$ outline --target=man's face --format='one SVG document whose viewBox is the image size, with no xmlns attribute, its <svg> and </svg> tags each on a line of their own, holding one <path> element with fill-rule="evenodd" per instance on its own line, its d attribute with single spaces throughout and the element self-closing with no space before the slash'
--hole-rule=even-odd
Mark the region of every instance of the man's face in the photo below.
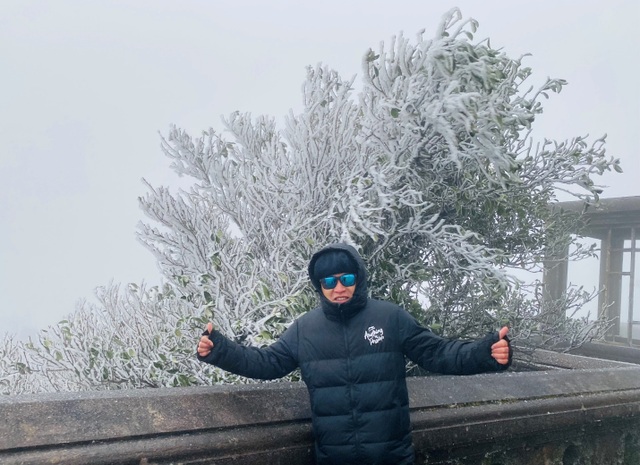
<svg viewBox="0 0 640 465">
<path fill-rule="evenodd" d="M 346 286 L 338 279 L 346 273 L 340 273 L 331 276 L 337 278 L 335 287 L 331 289 L 326 289 L 322 279 L 321 282 L 321 286 L 323 295 L 331 302 L 336 303 L 345 303 L 351 299 L 355 291 L 356 286 L 354 281 L 354 285 Z"/>
</svg>

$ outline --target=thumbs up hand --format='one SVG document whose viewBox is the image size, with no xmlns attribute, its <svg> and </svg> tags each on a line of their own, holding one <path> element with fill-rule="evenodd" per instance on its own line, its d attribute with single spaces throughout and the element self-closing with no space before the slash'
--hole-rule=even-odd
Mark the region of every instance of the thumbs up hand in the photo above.
<svg viewBox="0 0 640 465">
<path fill-rule="evenodd" d="M 499 340 L 491 346 L 491 356 L 500 364 L 504 365 L 509 362 L 510 354 L 510 347 L 508 342 L 505 338 L 509 330 L 505 325 L 499 332 Z"/>
<path fill-rule="evenodd" d="M 201 337 L 198 343 L 197 352 L 200 357 L 205 357 L 209 355 L 214 346 L 213 342 L 209 339 L 209 335 L 213 333 L 213 326 L 210 321 L 207 325 L 205 333 Z"/>
</svg>

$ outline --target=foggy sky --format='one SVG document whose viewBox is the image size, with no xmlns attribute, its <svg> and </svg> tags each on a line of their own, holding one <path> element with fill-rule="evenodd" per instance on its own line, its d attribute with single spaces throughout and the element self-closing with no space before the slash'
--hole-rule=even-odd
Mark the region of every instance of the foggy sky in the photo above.
<svg viewBox="0 0 640 465">
<path fill-rule="evenodd" d="M 110 283 L 146 282 L 157 285 L 161 280 L 152 256 L 135 238 L 136 223 L 144 219 L 136 198 L 146 192 L 141 177 L 156 185 L 177 183 L 158 145 L 172 123 L 195 134 L 210 127 L 221 130 L 220 117 L 236 110 L 279 117 L 301 107 L 301 87 L 307 66 L 323 62 L 347 77 L 359 74 L 363 54 L 401 31 L 411 38 L 421 29 L 433 36 L 443 13 L 455 6 L 481 23 L 475 39 L 491 37 L 491 44 L 514 56 L 531 53 L 524 63 L 533 69 L 532 85 L 539 84 L 548 76 L 567 79 L 570 85 L 545 103 L 545 112 L 534 125 L 539 136 L 560 140 L 589 134 L 592 139 L 607 133 L 607 152 L 621 159 L 624 175 L 607 174 L 599 181 L 606 186 L 604 197 L 640 195 L 637 135 L 640 129 L 640 98 L 636 68 L 640 46 L 640 7 L 636 1 L 459 1 L 355 1 L 351 2 L 237 1 L 206 2 L 161 0 L 93 2 L 61 0 L 51 2 L 4 0 L 0 4 L 0 270 L 0 330 L 25 335 L 55 323 L 74 310 L 77 300 L 92 298 L 93 288 Z"/>
</svg>

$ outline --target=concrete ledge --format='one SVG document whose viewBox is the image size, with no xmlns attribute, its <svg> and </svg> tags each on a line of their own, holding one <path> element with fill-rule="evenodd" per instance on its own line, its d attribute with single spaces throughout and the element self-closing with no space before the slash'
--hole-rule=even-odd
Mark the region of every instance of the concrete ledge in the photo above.
<svg viewBox="0 0 640 465">
<path fill-rule="evenodd" d="M 439 377 L 428 381 L 424 379 L 410 380 L 412 403 L 412 422 L 419 463 L 430 456 L 429 464 L 446 463 L 455 458 L 469 460 L 473 463 L 491 453 L 516 451 L 524 446 L 558 444 L 566 448 L 568 444 L 592 436 L 602 436 L 597 430 L 615 431 L 620 438 L 625 430 L 640 431 L 640 368 L 619 368 L 569 371 L 509 373 L 473 376 L 472 380 L 453 377 Z M 430 397 L 429 405 L 421 405 L 420 398 Z M 604 465 L 609 462 L 594 462 L 594 465 Z M 527 464 L 524 460 L 513 463 Z"/>
<path fill-rule="evenodd" d="M 50 394 L 0 398 L 0 464 L 169 464 L 178 461 L 183 464 L 307 464 L 312 463 L 312 442 L 307 391 L 302 384 L 269 383 L 252 385 Z M 550 444 L 583 440 L 598 431 L 614 431 L 617 438 L 629 430 L 640 431 L 640 366 L 616 363 L 601 368 L 601 361 L 595 361 L 596 369 L 551 369 L 546 371 L 510 372 L 461 377 L 435 376 L 409 379 L 414 437 L 419 459 L 430 457 L 429 463 L 445 463 L 453 457 L 464 458 L 484 456 L 489 453 L 519 450 L 525 444 Z M 576 356 L 541 354 L 542 364 L 585 366 L 590 359 Z"/>
<path fill-rule="evenodd" d="M 609 360 L 613 360 L 640 365 L 640 348 L 612 344 L 592 343 L 585 343 L 580 347 L 569 352 L 572 354 Z"/>
</svg>

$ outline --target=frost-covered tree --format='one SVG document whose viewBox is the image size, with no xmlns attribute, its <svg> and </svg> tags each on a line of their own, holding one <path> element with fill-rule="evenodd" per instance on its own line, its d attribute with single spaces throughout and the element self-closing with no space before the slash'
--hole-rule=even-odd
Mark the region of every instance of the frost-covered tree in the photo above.
<svg viewBox="0 0 640 465">
<path fill-rule="evenodd" d="M 601 192 L 593 178 L 607 170 L 619 170 L 618 161 L 605 157 L 604 140 L 532 141 L 531 126 L 543 109 L 541 99 L 561 90 L 565 81 L 550 78 L 536 91 L 526 83 L 532 71 L 485 41 L 474 41 L 477 24 L 455 9 L 448 13 L 431 39 L 420 33 L 413 41 L 400 35 L 363 55 L 361 91 L 328 67 L 309 68 L 303 88 L 303 110 L 287 116 L 281 129 L 273 117 L 234 113 L 223 120 L 224 132 L 208 129 L 195 138 L 175 126 L 162 140 L 162 148 L 177 173 L 192 180 L 191 188 L 174 192 L 168 188 L 151 186 L 139 204 L 151 221 L 140 225 L 140 240 L 154 253 L 166 280 L 161 289 L 108 287 L 99 293 L 100 308 L 86 306 L 30 347 L 29 357 L 41 364 L 34 372 L 51 374 L 54 367 L 72 376 L 55 377 L 55 389 L 75 389 L 199 384 L 239 378 L 196 364 L 193 354 L 199 332 L 209 317 L 227 335 L 246 344 L 267 344 L 298 315 L 316 304 L 305 270 L 311 254 L 327 243 L 340 240 L 354 244 L 369 263 L 371 295 L 401 303 L 421 321 L 450 337 L 472 337 L 507 321 L 516 335 L 538 336 L 547 346 L 568 341 L 574 346 L 596 335 L 600 325 L 566 318 L 566 311 L 591 298 L 579 289 L 568 292 L 562 302 L 547 302 L 539 297 L 540 282 L 525 286 L 507 273 L 510 268 L 536 270 L 545 258 L 574 240 L 569 233 L 579 219 L 550 208 L 559 190 L 593 203 Z"/>
<path fill-rule="evenodd" d="M 165 188 L 153 189 L 140 203 L 154 223 L 142 225 L 141 238 L 157 257 L 164 274 L 193 306 L 213 309 L 215 323 L 234 338 L 260 335 L 253 322 L 278 315 L 287 320 L 313 305 L 306 281 L 306 265 L 312 252 L 329 241 L 344 240 L 355 244 L 370 263 L 373 294 L 405 305 L 423 321 L 452 336 L 474 335 L 501 320 L 515 321 L 530 331 L 563 331 L 555 312 L 546 312 L 541 301 L 519 298 L 522 292 L 504 272 L 511 267 L 532 269 L 540 265 L 545 255 L 569 242 L 570 217 L 549 209 L 559 189 L 591 202 L 601 193 L 592 178 L 610 169 L 619 169 L 617 160 L 606 158 L 602 138 L 590 145 L 581 137 L 560 143 L 549 141 L 533 144 L 530 127 L 542 109 L 541 98 L 562 90 L 563 80 L 549 79 L 536 91 L 524 85 L 532 70 L 490 46 L 487 41 L 473 42 L 477 22 L 463 19 L 457 9 L 446 15 L 434 38 L 428 39 L 421 33 L 414 42 L 398 35 L 389 46 L 364 54 L 362 90 L 354 96 L 353 80 L 345 80 L 327 67 L 309 68 L 303 91 L 303 111 L 289 115 L 280 131 L 272 118 L 235 113 L 223 121 L 230 138 L 211 129 L 196 138 L 175 127 L 163 141 L 163 150 L 172 160 L 175 171 L 194 180 L 192 189 L 174 194 Z M 565 304 L 573 304 L 583 296 L 573 293 Z"/>
<path fill-rule="evenodd" d="M 26 360 L 24 349 L 19 341 L 16 341 L 14 337 L 7 334 L 0 341 L 0 394 L 5 395 L 9 394 L 13 395 L 31 392 L 31 387 L 30 376 L 31 372 Z"/>
</svg>

